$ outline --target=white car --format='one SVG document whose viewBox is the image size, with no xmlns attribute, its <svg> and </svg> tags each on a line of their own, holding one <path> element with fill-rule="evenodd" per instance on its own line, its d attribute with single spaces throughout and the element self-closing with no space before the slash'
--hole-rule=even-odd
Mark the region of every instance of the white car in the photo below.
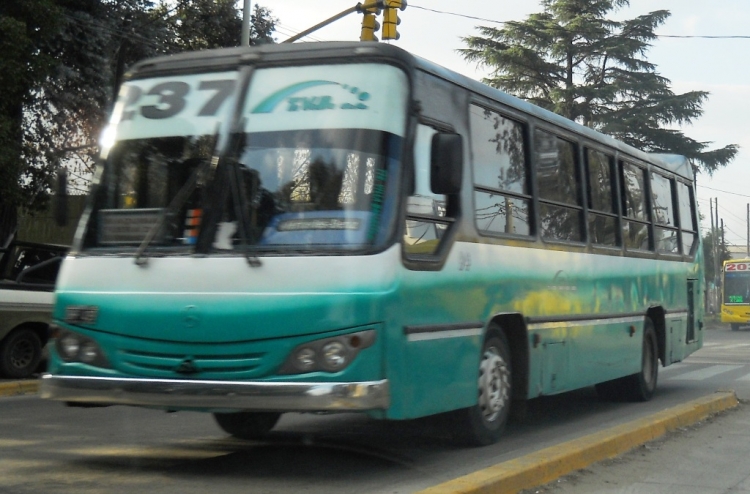
<svg viewBox="0 0 750 494">
<path fill-rule="evenodd" d="M 29 242 L 14 242 L 7 248 L 1 250 L 0 267 L 0 377 L 13 378 L 22 378 L 31 376 L 38 368 L 43 357 L 43 349 L 48 339 L 49 326 L 54 296 L 54 285 L 61 262 L 67 250 L 64 246 L 33 243 Z"/>
</svg>

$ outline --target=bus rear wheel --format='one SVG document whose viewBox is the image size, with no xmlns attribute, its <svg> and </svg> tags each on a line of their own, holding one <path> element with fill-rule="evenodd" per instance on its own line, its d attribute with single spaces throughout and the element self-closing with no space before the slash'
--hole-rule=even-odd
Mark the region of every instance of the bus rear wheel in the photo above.
<svg viewBox="0 0 750 494">
<path fill-rule="evenodd" d="M 731 323 L 731 331 L 739 331 L 740 327 L 740 324 L 736 323 Z"/>
<path fill-rule="evenodd" d="M 478 373 L 478 397 L 477 404 L 469 408 L 453 412 L 456 421 L 455 426 L 461 442 L 473 446 L 482 446 L 494 443 L 499 439 L 506 425 L 511 405 L 511 365 L 510 352 L 506 337 L 500 330 L 492 333 L 486 340 L 483 346 Z"/>
<path fill-rule="evenodd" d="M 647 316 L 644 322 L 642 349 L 642 360 L 640 372 L 618 379 L 602 383 L 596 385 L 596 391 L 603 399 L 619 401 L 647 401 L 651 399 L 656 389 L 658 374 L 658 346 L 653 321 Z"/>
<path fill-rule="evenodd" d="M 263 438 L 272 430 L 280 418 L 281 414 L 273 412 L 236 412 L 234 413 L 214 413 L 214 419 L 222 430 L 237 438 L 250 440 Z"/>
</svg>

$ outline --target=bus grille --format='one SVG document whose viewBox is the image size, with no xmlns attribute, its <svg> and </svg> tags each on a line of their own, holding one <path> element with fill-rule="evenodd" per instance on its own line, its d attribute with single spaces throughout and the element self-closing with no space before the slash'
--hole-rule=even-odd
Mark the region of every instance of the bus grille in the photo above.
<svg viewBox="0 0 750 494">
<path fill-rule="evenodd" d="M 203 379 L 225 379 L 229 378 L 238 379 L 257 377 L 263 370 L 264 358 L 267 354 L 262 352 L 223 354 L 219 353 L 193 353 L 187 352 L 179 353 L 151 352 L 128 349 L 118 351 L 119 357 L 118 362 L 127 373 L 153 377 L 199 377 Z"/>
</svg>

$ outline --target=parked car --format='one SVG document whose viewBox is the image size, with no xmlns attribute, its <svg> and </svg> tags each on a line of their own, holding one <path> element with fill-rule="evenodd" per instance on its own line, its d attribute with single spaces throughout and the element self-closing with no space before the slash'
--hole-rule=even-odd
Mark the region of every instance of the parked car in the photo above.
<svg viewBox="0 0 750 494">
<path fill-rule="evenodd" d="M 13 241 L 7 248 L 0 249 L 0 377 L 13 378 L 22 378 L 30 376 L 38 369 L 43 358 L 43 350 L 49 338 L 48 334 L 54 294 L 54 287 L 61 262 L 67 251 L 66 246 L 17 241 Z"/>
</svg>

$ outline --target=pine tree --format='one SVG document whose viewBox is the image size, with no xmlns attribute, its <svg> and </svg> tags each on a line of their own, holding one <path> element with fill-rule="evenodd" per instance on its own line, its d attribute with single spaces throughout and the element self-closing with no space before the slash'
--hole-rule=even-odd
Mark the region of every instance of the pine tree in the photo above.
<svg viewBox="0 0 750 494">
<path fill-rule="evenodd" d="M 659 10 L 624 21 L 616 21 L 606 18 L 608 14 L 630 4 L 628 0 L 541 0 L 543 12 L 533 14 L 521 22 L 507 22 L 503 28 L 477 27 L 481 35 L 463 38 L 468 48 L 459 50 L 465 59 L 490 69 L 490 75 L 483 82 L 623 141 L 644 151 L 682 154 L 691 159 L 709 174 L 730 162 L 736 155 L 739 146 L 733 144 L 715 149 L 708 149 L 711 143 L 695 141 L 674 127 L 691 123 L 703 114 L 702 106 L 709 94 L 704 91 L 692 91 L 682 94 L 672 93 L 669 79 L 661 76 L 645 56 L 650 44 L 656 37 L 655 31 L 671 14 L 665 10 Z"/>
</svg>

